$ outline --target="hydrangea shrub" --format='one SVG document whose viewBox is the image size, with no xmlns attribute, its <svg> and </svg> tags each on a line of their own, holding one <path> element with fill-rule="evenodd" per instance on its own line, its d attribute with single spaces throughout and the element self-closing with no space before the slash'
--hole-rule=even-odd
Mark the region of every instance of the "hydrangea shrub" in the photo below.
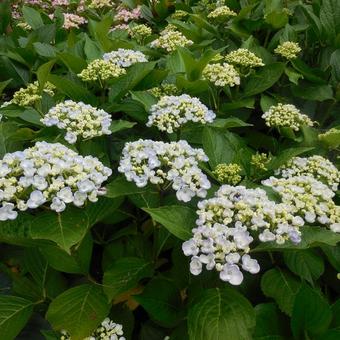
<svg viewBox="0 0 340 340">
<path fill-rule="evenodd" d="M 0 339 L 93 340 L 166 339 L 183 340 L 340 339 L 339 307 L 340 251 L 339 147 L 340 143 L 339 94 L 340 74 L 339 33 L 340 2 L 336 0 L 300 1 L 150 0 L 4 0 L 0 5 Z"/>
</svg>

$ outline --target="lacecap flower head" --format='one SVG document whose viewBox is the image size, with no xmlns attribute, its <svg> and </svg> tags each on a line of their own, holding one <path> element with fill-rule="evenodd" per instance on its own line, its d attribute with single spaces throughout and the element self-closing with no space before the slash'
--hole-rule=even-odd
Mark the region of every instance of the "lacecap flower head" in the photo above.
<svg viewBox="0 0 340 340">
<path fill-rule="evenodd" d="M 315 223 L 325 225 L 335 232 L 340 232 L 340 206 L 337 206 L 332 199 L 336 195 L 328 186 L 317 180 L 313 177 L 308 175 L 302 175 L 285 178 L 280 178 L 270 177 L 269 179 L 262 181 L 263 184 L 271 187 L 280 195 L 282 202 L 290 206 L 293 210 L 294 214 L 298 215 L 308 223 Z"/>
<path fill-rule="evenodd" d="M 87 200 L 94 202 L 98 200 L 97 196 L 105 193 L 102 185 L 112 173 L 111 169 L 104 166 L 97 158 L 90 156 L 81 156 L 72 150 L 59 143 L 37 142 L 33 147 L 20 151 L 5 154 L 0 163 L 0 221 L 17 218 L 17 210 L 24 211 L 28 209 L 35 209 L 46 204 L 53 210 L 57 212 L 61 212 L 65 210 L 67 204 L 73 203 L 77 207 L 83 206 Z"/>
<path fill-rule="evenodd" d="M 41 120 L 42 123 L 47 126 L 56 126 L 60 129 L 66 130 L 65 140 L 72 144 L 76 142 L 78 137 L 85 139 L 111 134 L 110 127 L 112 121 L 110 115 L 102 109 L 98 109 L 82 102 L 75 102 L 71 100 L 66 101 L 58 104 L 54 107 L 50 109 L 48 113 Z"/>
<path fill-rule="evenodd" d="M 295 131 L 299 131 L 302 125 L 310 126 L 314 125 L 312 120 L 306 115 L 301 113 L 299 109 L 297 109 L 294 105 L 290 104 L 284 104 L 280 103 L 270 107 L 268 111 L 263 114 L 262 117 L 265 121 L 267 126 L 272 127 L 280 128 L 281 127 L 289 127 Z"/>
<path fill-rule="evenodd" d="M 158 141 L 146 140 L 139 139 L 138 141 L 126 143 L 123 150 L 118 171 L 124 174 L 128 181 L 134 181 L 138 187 L 143 187 L 149 183 L 161 185 L 171 183 L 172 187 L 176 192 L 177 199 L 186 202 L 190 201 L 194 196 L 205 197 L 211 185 L 206 176 L 199 167 L 199 162 L 205 162 L 209 160 L 202 149 L 194 149 L 184 140 L 177 142 L 166 143 Z"/>
<path fill-rule="evenodd" d="M 206 79 L 217 87 L 221 87 L 228 86 L 232 87 L 240 84 L 240 76 L 236 70 L 233 66 L 227 63 L 220 64 L 218 63 L 214 63 L 212 64 L 208 64 L 204 69 L 202 73 L 203 78 Z"/>
<path fill-rule="evenodd" d="M 178 96 L 164 96 L 155 104 L 151 106 L 149 119 L 146 125 L 150 127 L 154 125 L 161 131 L 165 131 L 169 133 L 172 133 L 186 123 L 190 121 L 204 124 L 213 122 L 216 116 L 214 112 L 210 110 L 195 97 L 191 97 L 186 94 Z"/>
<path fill-rule="evenodd" d="M 219 273 L 220 279 L 234 285 L 239 285 L 243 280 L 243 274 L 241 269 L 253 274 L 259 273 L 260 268 L 258 262 L 249 255 L 250 248 L 254 238 L 258 238 L 260 242 L 274 241 L 281 244 L 288 240 L 298 244 L 301 240 L 299 228 L 305 223 L 301 217 L 293 215 L 290 207 L 284 204 L 278 204 L 270 200 L 263 189 L 248 189 L 243 186 L 235 186 L 223 185 L 218 191 L 213 198 L 201 201 L 198 205 L 196 227 L 192 230 L 193 237 L 181 245 L 185 256 L 191 256 L 190 269 L 191 273 L 195 275 L 200 274 L 204 266 L 209 270 L 216 269 Z"/>
<path fill-rule="evenodd" d="M 276 170 L 275 174 L 280 176 L 284 178 L 288 178 L 298 176 L 309 176 L 313 177 L 317 180 L 327 185 L 331 190 L 336 191 L 338 190 L 338 186 L 340 182 L 340 172 L 331 161 L 319 155 L 316 155 L 308 157 L 294 157 L 291 159 L 277 170 Z"/>
<path fill-rule="evenodd" d="M 108 53 L 103 54 L 103 60 L 107 62 L 109 62 L 119 67 L 124 68 L 130 67 L 132 65 L 136 63 L 140 63 L 148 61 L 147 57 L 141 52 L 128 49 L 119 48 L 117 51 L 113 51 Z"/>
<path fill-rule="evenodd" d="M 91 336 L 83 340 L 125 340 L 125 337 L 123 337 L 123 326 L 114 322 L 108 318 L 105 318 L 100 325 L 91 335 Z M 71 338 L 67 331 L 63 330 L 61 335 L 60 340 L 71 340 Z"/>
</svg>

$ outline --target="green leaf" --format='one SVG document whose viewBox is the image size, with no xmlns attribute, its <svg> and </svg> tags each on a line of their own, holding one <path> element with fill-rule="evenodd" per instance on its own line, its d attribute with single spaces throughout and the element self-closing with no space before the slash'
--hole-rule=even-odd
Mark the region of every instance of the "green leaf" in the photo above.
<svg viewBox="0 0 340 340">
<path fill-rule="evenodd" d="M 87 64 L 85 60 L 77 56 L 64 52 L 65 53 L 60 53 L 58 54 L 58 58 L 66 65 L 69 70 L 77 74 L 79 74 L 83 69 L 87 67 Z"/>
<path fill-rule="evenodd" d="M 56 86 L 59 91 L 64 94 L 71 98 L 75 101 L 82 101 L 89 104 L 96 105 L 97 101 L 98 101 L 96 97 L 84 87 L 64 77 L 54 75 L 50 75 L 48 78 L 49 81 Z"/>
<path fill-rule="evenodd" d="M 103 279 L 104 291 L 110 301 L 120 294 L 126 292 L 131 289 L 135 287 L 141 279 L 153 276 L 153 264 L 143 259 L 135 257 L 130 257 L 126 258 L 121 258 L 116 261 L 105 271 Z"/>
<path fill-rule="evenodd" d="M 1 338 L 8 340 L 15 339 L 21 330 L 25 325 L 29 319 L 33 311 L 33 303 L 25 299 L 19 297 L 6 295 L 0 295 L 0 330 Z"/>
<path fill-rule="evenodd" d="M 106 197 L 112 198 L 121 197 L 127 195 L 133 195 L 139 193 L 143 193 L 148 191 L 148 189 L 144 187 L 145 188 L 140 188 L 136 186 L 134 182 L 128 182 L 125 178 L 125 176 L 118 176 L 118 177 L 108 184 L 106 186 Z"/>
<path fill-rule="evenodd" d="M 36 52 L 41 56 L 49 58 L 53 58 L 57 56 L 56 55 L 57 49 L 53 46 L 47 43 L 35 42 L 33 45 Z"/>
<path fill-rule="evenodd" d="M 326 134 L 322 134 L 318 136 L 319 140 L 324 144 L 330 149 L 336 149 L 340 144 L 340 127 L 336 127 L 329 130 Z"/>
<path fill-rule="evenodd" d="M 151 106 L 157 103 L 157 98 L 153 96 L 153 95 L 146 91 L 131 91 L 131 98 L 141 103 L 144 107 L 147 112 L 150 110 Z"/>
<path fill-rule="evenodd" d="M 231 117 L 229 118 L 219 118 L 215 119 L 213 123 L 209 124 L 209 126 L 226 129 L 241 127 L 253 126 L 253 124 L 249 124 L 240 119 L 236 117 Z"/>
<path fill-rule="evenodd" d="M 274 299 L 278 305 L 280 309 L 285 313 L 290 316 L 292 313 L 295 297 L 300 287 L 300 283 L 297 279 L 287 272 L 282 270 L 278 267 L 268 271 L 262 276 L 261 283 L 261 288 L 263 292 L 266 296 Z"/>
<path fill-rule="evenodd" d="M 173 327 L 183 315 L 182 303 L 180 293 L 178 289 L 171 281 L 160 278 L 155 278 L 148 283 L 142 294 L 133 297 L 148 313 L 152 319 L 157 321 L 166 327 Z"/>
<path fill-rule="evenodd" d="M 59 331 L 64 329 L 69 333 L 72 339 L 79 340 L 89 336 L 103 320 L 107 315 L 109 311 L 109 305 L 104 294 L 99 286 L 88 284 L 83 284 L 70 289 L 69 289 L 54 299 L 49 306 L 46 316 L 46 318 L 51 324 L 55 330 Z"/>
<path fill-rule="evenodd" d="M 263 67 L 253 75 L 249 77 L 244 89 L 244 96 L 251 96 L 262 92 L 268 89 L 274 85 L 280 78 L 285 68 L 285 63 L 273 63 Z"/>
<path fill-rule="evenodd" d="M 256 320 L 256 327 L 254 333 L 254 339 L 275 339 L 280 336 L 285 334 L 284 330 L 285 326 L 284 321 L 283 314 L 281 314 L 277 307 L 275 303 L 263 303 L 255 306 Z"/>
<path fill-rule="evenodd" d="M 328 260 L 333 267 L 339 272 L 340 272 L 340 244 L 335 245 L 337 246 L 322 245 L 321 248 L 327 257 Z"/>
<path fill-rule="evenodd" d="M 320 9 L 320 20 L 323 32 L 323 34 L 330 42 L 334 42 L 335 38 L 336 38 L 340 31 L 340 24 L 339 20 L 340 14 L 340 3 L 336 0 L 323 0 Z"/>
<path fill-rule="evenodd" d="M 49 76 L 50 72 L 53 67 L 55 63 L 55 60 L 52 60 L 40 66 L 37 71 L 37 77 L 39 82 L 39 86 L 41 90 L 44 88 L 44 84 L 45 84 Z"/>
<path fill-rule="evenodd" d="M 41 239 L 50 240 L 56 243 L 64 250 L 69 253 L 71 247 L 81 241 L 85 235 L 89 226 L 89 217 L 80 209 L 74 208 L 72 207 L 60 214 L 53 212 L 40 213 L 33 221 L 31 225 L 31 235 L 33 239 Z"/>
<path fill-rule="evenodd" d="M 340 79 L 340 49 L 336 49 L 331 55 L 330 60 L 330 65 L 332 68 L 332 74 L 335 80 L 336 79 L 339 83 Z"/>
<path fill-rule="evenodd" d="M 250 330 L 255 326 L 255 312 L 248 300 L 235 290 L 231 288 L 225 287 L 205 290 L 198 301 L 191 306 L 188 313 L 188 328 L 190 340 L 215 340 L 228 338 L 228 340 L 243 340 L 252 339 Z"/>
<path fill-rule="evenodd" d="M 308 250 L 304 250 L 288 251 L 284 252 L 284 260 L 288 268 L 294 273 L 304 279 L 313 284 L 313 281 L 318 279 L 322 275 L 324 271 L 324 263 L 322 257 L 317 253 L 311 249 L 306 249 Z"/>
<path fill-rule="evenodd" d="M 168 231 L 177 237 L 182 240 L 188 240 L 192 235 L 191 229 L 195 227 L 196 216 L 195 211 L 190 208 L 183 206 L 178 206 L 174 205 L 172 206 L 163 206 L 159 208 L 144 208 L 142 209 L 151 215 L 152 219 L 163 225 Z"/>
<path fill-rule="evenodd" d="M 8 85 L 11 83 L 12 79 L 8 79 L 8 80 L 0 82 L 0 96 L 1 96 L 4 90 L 7 86 Z"/>
<path fill-rule="evenodd" d="M 299 338 L 303 334 L 320 334 L 326 330 L 330 324 L 332 319 L 332 314 L 331 309 L 325 298 L 316 290 L 312 289 L 307 284 L 303 284 L 298 292 L 296 296 L 291 319 L 291 327 L 295 338 Z"/>
<path fill-rule="evenodd" d="M 37 29 L 44 25 L 43 21 L 39 12 L 31 7 L 23 6 L 22 10 L 24 19 L 33 29 Z"/>
<path fill-rule="evenodd" d="M 111 103 L 120 99 L 129 91 L 135 89 L 139 82 L 140 82 L 155 68 L 156 62 L 148 62 L 146 63 L 137 63 L 131 66 L 128 70 L 126 74 L 118 78 L 112 86 L 111 86 L 109 94 L 109 101 Z"/>
<path fill-rule="evenodd" d="M 301 84 L 299 85 L 293 85 L 291 88 L 292 93 L 296 96 L 307 100 L 323 101 L 325 100 L 332 99 L 333 97 L 333 91 L 331 86 L 329 85 L 315 85 L 305 84 Z"/>
<path fill-rule="evenodd" d="M 225 163 L 231 163 L 235 156 L 235 151 L 224 133 L 218 130 L 207 127 L 205 127 L 203 133 L 203 147 L 205 152 L 209 158 L 209 162 L 210 166 L 214 169 L 218 164 Z"/>
<path fill-rule="evenodd" d="M 124 120 L 114 120 L 111 125 L 110 128 L 111 132 L 114 133 L 127 129 L 129 129 L 136 125 L 137 123 Z"/>
</svg>

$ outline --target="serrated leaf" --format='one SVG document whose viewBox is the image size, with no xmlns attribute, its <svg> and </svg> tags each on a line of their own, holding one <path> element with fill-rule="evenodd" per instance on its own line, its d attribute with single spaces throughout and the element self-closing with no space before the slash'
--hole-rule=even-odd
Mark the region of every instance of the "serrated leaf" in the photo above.
<svg viewBox="0 0 340 340">
<path fill-rule="evenodd" d="M 89 336 L 92 332 L 104 319 L 109 311 L 109 305 L 104 294 L 99 286 L 88 284 L 83 284 L 70 289 L 69 289 L 54 299 L 49 306 L 46 316 L 46 318 L 51 324 L 55 330 L 66 330 L 74 340 L 81 340 L 84 338 Z"/>
<path fill-rule="evenodd" d="M 85 235 L 87 230 L 89 227 L 89 219 L 87 215 L 83 213 L 81 209 L 71 208 L 61 214 L 50 212 L 40 213 L 33 221 L 31 225 L 31 235 L 33 239 L 41 239 L 50 240 L 54 242 L 67 252 L 70 252 L 70 248 L 82 240 Z"/>
<path fill-rule="evenodd" d="M 21 330 L 25 325 L 30 317 L 33 311 L 33 303 L 25 299 L 19 297 L 6 295 L 0 295 L 0 334 L 2 339 L 7 340 L 15 339 Z"/>
<path fill-rule="evenodd" d="M 301 285 L 299 281 L 293 276 L 287 272 L 279 268 L 275 268 L 268 271 L 262 276 L 261 283 L 261 288 L 263 292 L 266 296 L 274 299 L 278 305 L 281 310 L 285 313 L 290 316 L 292 312 L 294 303 L 295 297 Z"/>
<path fill-rule="evenodd" d="M 199 300 L 190 307 L 188 315 L 188 328 L 190 340 L 210 340 L 225 339 L 227 335 L 228 340 L 243 340 L 252 339 L 250 330 L 255 326 L 255 313 L 253 308 L 249 301 L 234 289 L 225 287 L 227 288 L 220 288 L 205 290 Z"/>
<path fill-rule="evenodd" d="M 183 315 L 182 303 L 180 293 L 177 287 L 171 281 L 160 278 L 156 278 L 151 281 L 148 284 L 145 288 L 142 294 L 133 297 L 148 313 L 152 319 L 157 321 L 166 327 L 173 327 Z"/>
<path fill-rule="evenodd" d="M 188 207 L 182 206 L 172 205 L 174 206 L 164 206 L 157 208 L 144 208 L 142 209 L 151 215 L 152 219 L 158 222 L 164 226 L 168 231 L 180 239 L 185 240 L 189 239 L 192 235 L 191 231 L 195 226 L 196 216 L 195 211 Z"/>
<path fill-rule="evenodd" d="M 322 258 L 315 252 L 311 249 L 307 249 L 305 250 L 288 251 L 284 252 L 284 260 L 288 268 L 294 273 L 312 284 L 314 280 L 316 280 L 321 276 L 324 271 L 324 263 Z"/>
<path fill-rule="evenodd" d="M 325 298 L 317 291 L 311 288 L 307 285 L 303 284 L 296 296 L 292 313 L 291 326 L 295 338 L 299 338 L 303 334 L 320 334 L 325 331 L 326 331 L 332 319 L 332 314 L 331 309 Z"/>
<path fill-rule="evenodd" d="M 129 290 L 135 287 L 141 279 L 147 277 L 151 277 L 153 273 L 153 267 L 152 263 L 141 258 L 131 257 L 126 258 L 122 258 L 117 260 L 105 271 L 103 279 L 104 291 L 107 296 L 110 300 L 114 299 L 116 296 Z"/>
<path fill-rule="evenodd" d="M 280 78 L 285 68 L 285 63 L 273 63 L 263 67 L 253 75 L 249 77 L 244 90 L 244 96 L 248 97 L 262 92 L 268 89 L 274 85 Z"/>
</svg>

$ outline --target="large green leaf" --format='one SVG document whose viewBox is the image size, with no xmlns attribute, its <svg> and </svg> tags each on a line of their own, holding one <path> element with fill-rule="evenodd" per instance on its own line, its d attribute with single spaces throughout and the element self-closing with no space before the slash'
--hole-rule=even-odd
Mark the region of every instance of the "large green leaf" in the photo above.
<svg viewBox="0 0 340 340">
<path fill-rule="evenodd" d="M 115 198 L 124 196 L 129 195 L 133 195 L 139 193 L 143 193 L 147 191 L 148 191 L 148 189 L 144 187 L 145 188 L 140 188 L 136 186 L 134 182 L 128 182 L 125 178 L 124 176 L 118 176 L 118 177 L 108 184 L 106 186 L 107 191 L 106 196 L 110 198 Z"/>
<path fill-rule="evenodd" d="M 250 330 L 255 326 L 255 313 L 253 308 L 249 301 L 234 289 L 226 287 L 227 288 L 217 288 L 204 291 L 199 300 L 190 307 L 188 314 L 188 328 L 190 340 L 220 340 L 224 339 L 233 340 L 241 340 L 252 339 Z"/>
<path fill-rule="evenodd" d="M 284 259 L 287 266 L 291 271 L 299 276 L 304 279 L 312 283 L 320 277 L 324 271 L 324 263 L 322 257 L 312 249 L 289 251 L 284 252 Z"/>
<path fill-rule="evenodd" d="M 320 9 L 320 20 L 323 32 L 323 36 L 330 40 L 330 42 L 334 42 L 340 32 L 340 5 L 339 1 L 335 0 L 323 0 Z"/>
<path fill-rule="evenodd" d="M 37 29 L 44 25 L 43 21 L 39 12 L 33 8 L 31 7 L 24 6 L 22 9 L 23 13 L 23 16 L 25 20 L 33 29 Z"/>
<path fill-rule="evenodd" d="M 153 272 L 153 264 L 145 259 L 134 257 L 128 257 L 119 259 L 112 264 L 105 272 L 103 277 L 104 291 L 110 300 L 114 298 L 118 295 L 131 289 L 135 287 L 141 279 L 152 276 Z"/>
<path fill-rule="evenodd" d="M 61 214 L 53 212 L 40 213 L 33 221 L 31 225 L 31 234 L 32 238 L 50 240 L 56 243 L 65 251 L 70 252 L 70 248 L 82 240 L 86 233 L 89 227 L 89 219 L 87 215 L 83 213 L 81 209 L 74 208 L 70 208 Z"/>
<path fill-rule="evenodd" d="M 79 285 L 66 291 L 53 300 L 49 306 L 46 317 L 56 331 L 67 330 L 73 340 L 81 340 L 84 338 L 89 336 L 92 332 L 104 319 L 109 311 L 109 306 L 107 299 L 99 286 L 90 284 L 82 284 L 84 285 Z"/>
<path fill-rule="evenodd" d="M 145 288 L 142 294 L 133 296 L 134 298 L 148 313 L 152 319 L 157 321 L 166 327 L 172 327 L 182 318 L 184 310 L 183 311 L 180 292 L 176 286 L 171 281 L 160 278 L 156 278 L 151 281 L 148 284 Z"/>
<path fill-rule="evenodd" d="M 33 311 L 33 303 L 25 299 L 19 297 L 6 295 L 0 295 L 0 337 L 5 340 L 10 340 L 15 339 L 21 330 L 25 325 L 30 317 Z"/>
<path fill-rule="evenodd" d="M 125 75 L 119 77 L 111 87 L 109 95 L 109 102 L 113 102 L 120 99 L 130 90 L 134 90 L 138 83 L 142 81 L 142 79 L 146 77 L 154 68 L 156 64 L 155 62 L 148 62 L 146 63 L 137 63 L 131 66 Z"/>
<path fill-rule="evenodd" d="M 300 287 L 300 283 L 297 279 L 287 272 L 279 268 L 275 268 L 268 271 L 262 276 L 261 283 L 261 287 L 263 292 L 266 296 L 274 299 L 282 311 L 289 315 L 291 315 L 294 303 L 295 297 Z"/>
<path fill-rule="evenodd" d="M 196 216 L 195 211 L 188 207 L 175 205 L 177 206 L 164 206 L 157 208 L 143 208 L 143 210 L 150 214 L 153 220 L 158 222 L 164 226 L 168 231 L 180 239 L 185 240 L 189 239 L 192 235 L 191 230 L 195 226 Z"/>
<path fill-rule="evenodd" d="M 295 338 L 300 338 L 301 335 L 312 334 L 312 335 L 319 334 L 326 331 L 332 320 L 332 311 L 326 299 L 316 290 L 311 288 L 307 285 L 303 284 L 296 296 L 292 313 L 291 326 Z"/>
<path fill-rule="evenodd" d="M 263 67 L 253 75 L 249 77 L 244 89 L 244 96 L 251 96 L 262 92 L 268 89 L 274 85 L 280 78 L 284 71 L 285 67 L 284 63 L 273 63 Z"/>
</svg>

